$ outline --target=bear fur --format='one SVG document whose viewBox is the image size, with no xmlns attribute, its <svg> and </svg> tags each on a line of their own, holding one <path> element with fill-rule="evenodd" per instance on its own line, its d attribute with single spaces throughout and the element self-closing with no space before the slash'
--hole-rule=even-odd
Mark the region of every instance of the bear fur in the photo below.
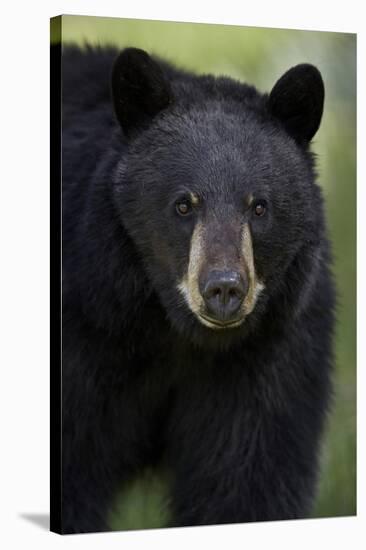
<svg viewBox="0 0 366 550">
<path fill-rule="evenodd" d="M 89 48 L 67 47 L 62 54 L 62 252 L 63 269 L 62 396 L 62 533 L 109 530 L 108 513 L 118 489 L 148 467 L 164 467 L 171 473 L 170 502 L 173 526 L 182 526 L 302 518 L 310 514 L 316 487 L 319 447 L 331 390 L 332 343 L 334 295 L 322 197 L 309 144 L 320 124 L 325 90 L 318 70 L 310 65 L 299 65 L 289 70 L 275 85 L 270 94 L 261 94 L 253 87 L 225 77 L 198 76 L 176 68 L 137 49 Z M 218 330 L 201 323 L 179 288 L 188 268 L 192 235 L 197 221 L 209 228 L 204 254 L 214 256 L 214 263 L 230 250 L 238 256 L 234 223 L 246 223 L 251 230 L 253 265 L 262 284 L 253 309 L 239 326 Z M 186 216 L 177 215 L 176 201 L 193 190 L 202 202 Z M 243 199 L 254 196 L 264 200 L 264 216 L 255 216 Z"/>
</svg>

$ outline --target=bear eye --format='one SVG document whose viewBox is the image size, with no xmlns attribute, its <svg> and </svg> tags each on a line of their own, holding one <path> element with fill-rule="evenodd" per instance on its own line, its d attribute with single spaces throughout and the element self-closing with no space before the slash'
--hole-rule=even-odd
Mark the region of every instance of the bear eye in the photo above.
<svg viewBox="0 0 366 550">
<path fill-rule="evenodd" d="M 266 212 L 266 205 L 265 201 L 258 201 L 254 203 L 253 207 L 255 215 L 259 217 L 263 216 Z"/>
<path fill-rule="evenodd" d="M 176 203 L 176 209 L 177 213 L 181 216 L 186 216 L 190 213 L 192 209 L 192 205 L 190 201 L 187 199 L 183 199 L 185 200 L 181 200 Z"/>
</svg>

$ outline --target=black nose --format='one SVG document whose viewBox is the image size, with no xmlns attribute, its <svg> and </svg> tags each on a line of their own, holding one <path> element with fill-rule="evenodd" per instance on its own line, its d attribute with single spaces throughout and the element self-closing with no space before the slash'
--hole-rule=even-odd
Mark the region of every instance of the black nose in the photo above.
<svg viewBox="0 0 366 550">
<path fill-rule="evenodd" d="M 204 299 L 207 311 L 210 316 L 222 322 L 228 322 L 234 319 L 238 311 L 247 292 L 247 283 L 240 274 L 234 271 L 226 271 L 212 270 L 208 275 L 202 286 L 201 293 Z"/>
</svg>

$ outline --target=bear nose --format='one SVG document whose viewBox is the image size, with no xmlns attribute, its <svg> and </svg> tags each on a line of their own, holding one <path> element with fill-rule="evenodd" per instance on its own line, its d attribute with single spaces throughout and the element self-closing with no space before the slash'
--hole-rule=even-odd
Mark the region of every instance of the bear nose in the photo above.
<svg viewBox="0 0 366 550">
<path fill-rule="evenodd" d="M 247 292 L 248 288 L 247 283 L 239 273 L 235 271 L 227 271 L 211 270 L 202 286 L 201 293 L 204 299 L 207 311 L 209 315 L 222 323 L 230 322 L 234 318 L 240 307 Z"/>
</svg>

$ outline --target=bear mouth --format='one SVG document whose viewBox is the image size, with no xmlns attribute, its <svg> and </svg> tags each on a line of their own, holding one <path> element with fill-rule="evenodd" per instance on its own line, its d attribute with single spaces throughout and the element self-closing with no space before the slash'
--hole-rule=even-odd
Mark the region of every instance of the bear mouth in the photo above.
<svg viewBox="0 0 366 550">
<path fill-rule="evenodd" d="M 243 323 L 245 317 L 243 317 L 228 321 L 221 321 L 212 318 L 200 313 L 198 316 L 198 318 L 202 324 L 209 328 L 217 330 L 225 330 L 238 327 Z"/>
</svg>

